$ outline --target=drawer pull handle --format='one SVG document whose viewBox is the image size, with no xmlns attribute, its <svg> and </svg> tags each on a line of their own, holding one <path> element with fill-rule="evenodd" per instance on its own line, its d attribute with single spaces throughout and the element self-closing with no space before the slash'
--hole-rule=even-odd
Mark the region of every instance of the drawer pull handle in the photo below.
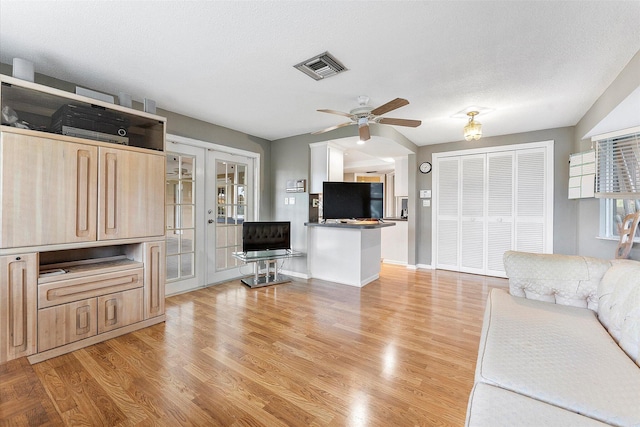
<svg viewBox="0 0 640 427">
<path fill-rule="evenodd" d="M 117 324 L 118 320 L 117 319 L 117 299 L 113 298 L 105 301 L 105 326 L 111 326 Z"/>
<path fill-rule="evenodd" d="M 90 305 L 85 305 L 87 306 L 78 307 L 76 311 L 76 335 L 83 335 L 89 332 L 90 328 Z"/>
<path fill-rule="evenodd" d="M 67 296 L 77 295 L 92 291 L 106 287 L 113 286 L 134 284 L 139 282 L 139 278 L 138 274 L 132 274 L 132 275 L 121 277 L 108 279 L 72 286 L 67 286 L 62 288 L 49 290 L 47 293 L 47 301 L 53 301 L 58 298 L 69 297 Z"/>
</svg>

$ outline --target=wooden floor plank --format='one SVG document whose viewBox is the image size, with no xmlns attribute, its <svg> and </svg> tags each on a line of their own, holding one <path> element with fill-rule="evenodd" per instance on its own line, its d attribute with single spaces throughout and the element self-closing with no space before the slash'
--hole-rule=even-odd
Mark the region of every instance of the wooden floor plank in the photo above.
<svg viewBox="0 0 640 427">
<path fill-rule="evenodd" d="M 251 290 L 236 280 L 166 299 L 167 321 L 30 367 L 25 357 L 0 366 L 0 425 L 85 425 L 126 426 L 142 425 L 273 426 L 458 426 L 464 423 L 468 396 L 472 386 L 485 302 L 491 287 L 507 287 L 507 280 L 438 270 L 410 270 L 401 266 L 383 265 L 380 278 L 361 289 L 318 280 L 299 281 Z"/>
</svg>

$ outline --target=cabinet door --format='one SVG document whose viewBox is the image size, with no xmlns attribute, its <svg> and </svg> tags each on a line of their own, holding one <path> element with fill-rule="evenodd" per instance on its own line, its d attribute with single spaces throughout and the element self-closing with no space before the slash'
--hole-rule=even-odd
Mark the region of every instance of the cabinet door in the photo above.
<svg viewBox="0 0 640 427">
<path fill-rule="evenodd" d="M 144 251 L 145 261 L 144 259 L 145 270 L 144 279 L 145 319 L 155 317 L 164 314 L 165 287 L 166 277 L 165 246 L 165 242 L 150 242 L 145 244 Z"/>
<path fill-rule="evenodd" d="M 0 167 L 2 182 L 0 189 L 2 230 L 0 241 L 0 248 L 32 246 L 90 241 L 96 240 L 97 178 L 97 147 L 45 138 L 20 135 L 3 132 L 0 141 Z"/>
<path fill-rule="evenodd" d="M 89 299 L 38 310 L 38 351 L 41 352 L 86 338 L 93 336 L 97 334 L 97 298 Z"/>
<path fill-rule="evenodd" d="M 18 255 L 0 257 L 0 364 L 16 358 L 36 353 L 36 320 L 37 260 L 37 254 L 22 254 Z"/>
<path fill-rule="evenodd" d="M 98 334 L 139 322 L 143 320 L 143 288 L 115 293 L 98 297 Z"/>
<path fill-rule="evenodd" d="M 100 147 L 99 152 L 100 173 L 98 189 L 98 240 L 133 238 L 164 235 L 164 200 L 165 160 L 164 156 L 123 150 L 116 148 Z"/>
</svg>

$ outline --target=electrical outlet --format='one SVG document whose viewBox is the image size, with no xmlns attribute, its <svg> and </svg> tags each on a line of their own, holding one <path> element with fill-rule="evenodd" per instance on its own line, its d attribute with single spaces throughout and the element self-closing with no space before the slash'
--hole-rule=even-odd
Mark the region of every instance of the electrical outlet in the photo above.
<svg viewBox="0 0 640 427">
<path fill-rule="evenodd" d="M 430 207 L 431 205 L 431 201 L 428 199 L 426 199 L 422 201 L 423 203 L 423 207 Z"/>
<path fill-rule="evenodd" d="M 289 203 L 290 205 L 294 205 L 295 203 L 295 197 L 290 197 L 289 199 Z"/>
</svg>

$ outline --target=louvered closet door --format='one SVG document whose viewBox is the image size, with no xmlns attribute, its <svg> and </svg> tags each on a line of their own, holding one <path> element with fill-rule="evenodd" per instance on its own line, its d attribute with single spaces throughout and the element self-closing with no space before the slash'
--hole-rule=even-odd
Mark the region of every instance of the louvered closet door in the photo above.
<svg viewBox="0 0 640 427">
<path fill-rule="evenodd" d="M 545 238 L 545 213 L 547 208 L 546 204 L 545 189 L 545 149 L 537 149 L 519 150 L 515 152 L 516 165 L 515 239 L 515 250 L 528 252 L 543 253 L 549 245 Z"/>
<path fill-rule="evenodd" d="M 437 258 L 435 263 L 437 268 L 456 270 L 459 268 L 459 259 L 458 255 L 459 247 L 459 235 L 458 231 L 459 225 L 459 201 L 460 197 L 459 184 L 459 176 L 460 162 L 459 158 L 447 158 L 438 160 L 435 170 L 438 175 L 436 191 L 437 227 L 435 231 L 437 248 Z"/>
<path fill-rule="evenodd" d="M 514 239 L 514 181 L 515 155 L 513 151 L 507 152 L 487 153 L 487 241 L 486 274 L 491 275 L 504 276 L 503 253 L 513 247 Z"/>
<path fill-rule="evenodd" d="M 461 160 L 461 181 L 460 250 L 460 271 L 479 274 L 484 273 L 486 247 L 485 236 L 485 228 L 486 224 L 485 217 L 485 168 L 486 154 L 463 156 Z"/>
</svg>

